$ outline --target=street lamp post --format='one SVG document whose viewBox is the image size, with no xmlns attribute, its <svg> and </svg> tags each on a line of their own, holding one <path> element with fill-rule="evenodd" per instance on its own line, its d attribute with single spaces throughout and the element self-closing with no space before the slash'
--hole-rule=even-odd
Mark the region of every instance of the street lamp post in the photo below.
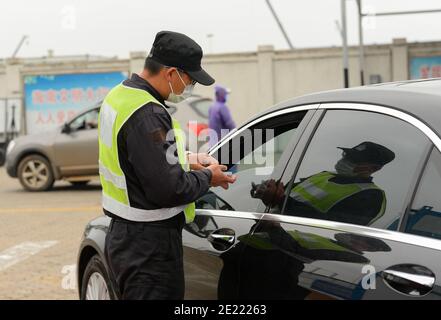
<svg viewBox="0 0 441 320">
<path fill-rule="evenodd" d="M 207 37 L 209 44 L 209 53 L 212 54 L 213 52 L 213 39 L 214 35 L 211 33 L 210 33 L 205 36 Z"/>
<path fill-rule="evenodd" d="M 294 48 L 287 33 L 284 28 L 273 7 L 271 4 L 270 0 L 266 0 L 266 3 L 275 20 L 279 27 L 279 28 L 283 35 L 288 45 L 288 46 L 291 50 L 294 49 Z"/>
<path fill-rule="evenodd" d="M 343 71 L 344 83 L 344 87 L 347 88 L 349 87 L 349 60 L 348 53 L 347 34 L 347 30 L 346 9 L 346 0 L 341 0 L 341 12 L 342 28 L 343 50 Z"/>
<path fill-rule="evenodd" d="M 361 85 L 365 84 L 364 74 L 365 68 L 365 56 L 363 38 L 363 18 L 370 15 L 363 13 L 362 6 L 362 0 L 356 0 L 358 12 L 359 36 L 359 53 L 360 75 L 360 79 Z M 375 13 L 374 16 L 377 17 L 382 17 L 402 15 L 426 14 L 437 13 L 441 13 L 441 9 L 431 9 L 429 10 L 421 10 L 407 11 L 387 12 Z"/>
</svg>

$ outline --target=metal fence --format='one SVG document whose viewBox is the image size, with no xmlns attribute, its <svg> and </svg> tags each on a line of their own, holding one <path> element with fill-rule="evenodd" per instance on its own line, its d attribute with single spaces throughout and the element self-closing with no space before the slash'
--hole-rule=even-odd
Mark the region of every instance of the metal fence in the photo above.
<svg viewBox="0 0 441 320">
<path fill-rule="evenodd" d="M 20 130 L 20 105 L 19 100 L 15 99 L 0 99 L 0 166 L 4 165 L 6 149 L 10 141 L 17 137 Z"/>
<path fill-rule="evenodd" d="M 0 143 L 6 143 L 10 141 L 16 137 L 20 131 L 20 122 L 21 118 L 20 101 L 17 99 L 6 99 L 2 98 L 4 99 L 0 99 Z"/>
</svg>

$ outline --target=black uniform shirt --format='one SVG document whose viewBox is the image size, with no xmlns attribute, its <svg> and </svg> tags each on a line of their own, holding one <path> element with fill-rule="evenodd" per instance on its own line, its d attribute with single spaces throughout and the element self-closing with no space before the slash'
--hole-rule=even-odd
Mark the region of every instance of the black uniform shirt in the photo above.
<svg viewBox="0 0 441 320">
<path fill-rule="evenodd" d="M 130 206 L 136 208 L 148 210 L 173 207 L 193 202 L 209 190 L 211 178 L 211 171 L 207 169 L 196 171 L 185 172 L 179 162 L 172 164 L 167 159 L 167 153 L 170 147 L 176 149 L 172 126 L 171 117 L 164 108 L 165 104 L 163 99 L 157 91 L 146 81 L 134 73 L 131 78 L 124 81 L 122 85 L 147 91 L 164 106 L 151 102 L 141 107 L 128 119 L 119 132 L 117 137 L 119 162 L 126 179 Z M 108 211 L 104 210 L 105 214 L 113 218 L 122 219 Z M 177 160 L 177 151 L 170 153 L 174 155 Z"/>
</svg>

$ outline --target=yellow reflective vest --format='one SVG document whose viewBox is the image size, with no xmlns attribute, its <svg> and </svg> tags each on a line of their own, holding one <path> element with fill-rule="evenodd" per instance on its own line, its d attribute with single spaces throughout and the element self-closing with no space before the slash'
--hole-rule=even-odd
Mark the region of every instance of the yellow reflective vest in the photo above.
<svg viewBox="0 0 441 320">
<path fill-rule="evenodd" d="M 377 215 L 370 223 L 371 223 L 384 215 L 386 206 L 386 198 L 383 190 L 382 190 L 372 182 L 366 183 L 355 183 L 343 184 L 335 183 L 329 180 L 335 177 L 335 174 L 330 172 L 325 171 L 312 176 L 299 183 L 291 190 L 290 197 L 300 202 L 304 203 L 322 213 L 325 214 L 333 207 L 345 199 L 363 190 L 378 190 L 382 192 L 383 198 L 381 207 Z"/>
<path fill-rule="evenodd" d="M 194 220 L 195 213 L 195 204 L 193 203 L 175 207 L 150 210 L 135 208 L 130 205 L 125 175 L 120 166 L 119 160 L 117 140 L 118 134 L 125 122 L 140 108 L 150 102 L 162 105 L 150 94 L 144 90 L 128 87 L 121 84 L 111 90 L 104 100 L 100 109 L 99 122 L 98 128 L 99 132 L 99 172 L 102 189 L 102 204 L 104 209 L 124 219 L 132 221 L 145 222 L 162 220 L 170 218 L 184 210 L 187 224 Z M 178 120 L 172 119 L 172 125 L 174 132 L 179 161 L 185 171 L 189 171 L 190 167 L 185 154 L 185 135 L 180 126 Z"/>
</svg>

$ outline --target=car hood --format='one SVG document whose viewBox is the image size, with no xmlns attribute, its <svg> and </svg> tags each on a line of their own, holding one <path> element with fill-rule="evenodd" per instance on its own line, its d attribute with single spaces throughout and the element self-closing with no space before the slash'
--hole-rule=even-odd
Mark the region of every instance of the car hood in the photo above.
<svg viewBox="0 0 441 320">
<path fill-rule="evenodd" d="M 59 134 L 61 134 L 61 127 L 57 127 L 57 128 L 42 132 L 33 134 L 31 134 L 19 137 L 15 139 L 14 140 L 17 145 L 30 144 L 30 143 L 34 144 L 49 145 L 53 144 L 55 140 L 55 137 Z"/>
</svg>

